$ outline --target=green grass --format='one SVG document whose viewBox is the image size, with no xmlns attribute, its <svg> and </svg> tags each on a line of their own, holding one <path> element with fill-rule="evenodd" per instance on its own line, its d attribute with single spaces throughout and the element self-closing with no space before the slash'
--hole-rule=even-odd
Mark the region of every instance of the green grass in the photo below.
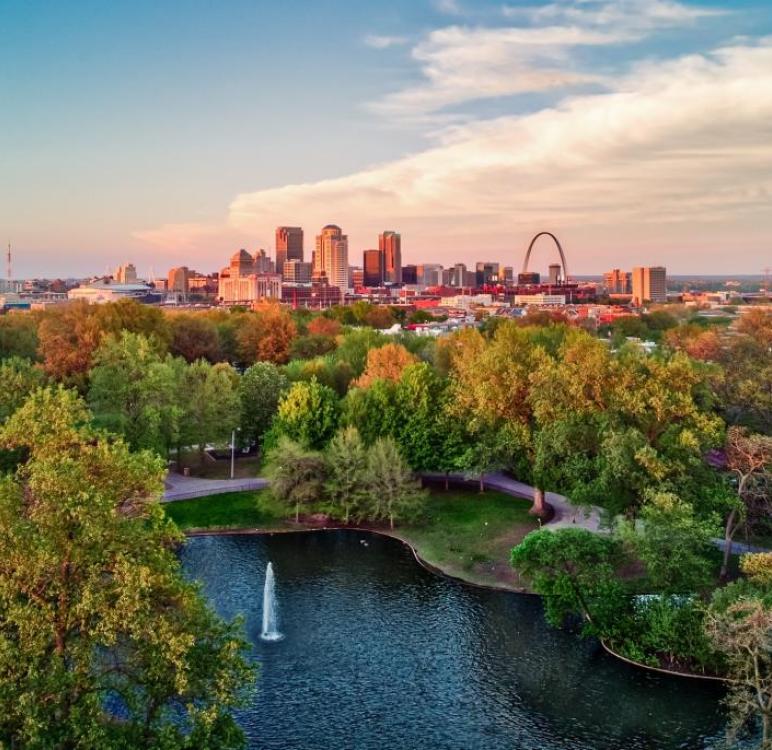
<svg viewBox="0 0 772 750">
<path fill-rule="evenodd" d="M 509 551 L 529 532 L 538 528 L 538 522 L 528 514 L 531 502 L 488 489 L 483 495 L 471 490 L 452 489 L 448 491 L 432 491 L 424 521 L 419 525 L 400 527 L 396 531 L 417 549 L 423 559 L 451 574 L 479 583 L 516 585 L 517 581 L 509 563 Z"/>
<path fill-rule="evenodd" d="M 285 514 L 281 505 L 275 501 L 267 489 L 250 491 L 227 493 L 188 500 L 176 501 L 164 504 L 164 508 L 168 516 L 182 529 L 273 528 L 282 527 Z"/>
<path fill-rule="evenodd" d="M 478 583 L 506 585 L 520 585 L 509 564 L 509 551 L 529 532 L 539 526 L 528 513 L 530 502 L 490 490 L 480 494 L 473 490 L 452 489 L 448 491 L 435 490 L 430 493 L 425 516 L 418 524 L 397 526 L 395 533 L 415 547 L 423 559 L 450 574 Z M 163 506 L 171 519 L 182 529 L 232 529 L 243 528 L 276 529 L 289 528 L 286 511 L 273 498 L 268 489 L 224 494 L 168 503 Z"/>
</svg>

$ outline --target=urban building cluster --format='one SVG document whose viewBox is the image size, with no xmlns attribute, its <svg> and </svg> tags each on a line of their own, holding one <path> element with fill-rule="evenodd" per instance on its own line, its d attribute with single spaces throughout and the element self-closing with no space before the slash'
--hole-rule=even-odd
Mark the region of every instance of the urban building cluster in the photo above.
<svg viewBox="0 0 772 750">
<path fill-rule="evenodd" d="M 734 288 L 704 294 L 690 290 L 669 293 L 666 269 L 662 266 L 636 267 L 629 271 L 614 268 L 598 279 L 575 280 L 567 275 L 565 254 L 555 235 L 542 231 L 531 242 L 520 271 L 496 261 L 477 261 L 473 268 L 459 262 L 447 267 L 437 263 L 403 264 L 402 237 L 398 231 L 386 230 L 378 234 L 377 245 L 361 251 L 361 264 L 352 263 L 348 236 L 335 224 L 325 225 L 316 236 L 308 259 L 303 227 L 281 226 L 275 229 L 275 251 L 239 249 L 219 272 L 203 273 L 184 265 L 171 268 L 164 277 L 141 279 L 134 264 L 126 262 L 108 275 L 86 279 L 11 281 L 11 251 L 8 247 L 7 279 L 0 281 L 0 311 L 81 299 L 96 304 L 127 298 L 164 305 L 249 306 L 275 301 L 297 308 L 322 309 L 359 300 L 424 310 L 432 316 L 451 319 L 475 314 L 520 314 L 529 309 L 560 309 L 569 317 L 605 320 L 677 298 L 689 304 L 723 304 L 742 293 Z M 557 247 L 561 262 L 549 264 L 546 276 L 529 269 L 530 251 L 540 236 L 549 235 Z"/>
</svg>

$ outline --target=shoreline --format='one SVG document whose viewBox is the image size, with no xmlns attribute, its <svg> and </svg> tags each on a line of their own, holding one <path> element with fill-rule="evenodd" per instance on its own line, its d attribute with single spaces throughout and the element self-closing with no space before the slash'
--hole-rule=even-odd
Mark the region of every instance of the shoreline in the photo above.
<svg viewBox="0 0 772 750">
<path fill-rule="evenodd" d="M 525 588 L 515 587 L 505 584 L 498 585 L 475 582 L 447 572 L 441 567 L 428 562 L 422 558 L 417 549 L 411 542 L 393 531 L 356 526 L 325 526 L 318 527 L 271 529 L 260 528 L 206 529 L 189 529 L 184 532 L 186 537 L 239 535 L 263 535 L 335 531 L 355 531 L 384 536 L 399 541 L 409 549 L 416 563 L 429 572 L 460 584 L 481 589 L 534 597 L 540 596 Z M 604 651 L 609 655 L 630 666 L 667 676 L 691 679 L 698 679 L 722 683 L 730 682 L 725 678 L 716 676 L 674 671 L 637 662 L 617 653 L 601 639 L 597 639 Z"/>
</svg>

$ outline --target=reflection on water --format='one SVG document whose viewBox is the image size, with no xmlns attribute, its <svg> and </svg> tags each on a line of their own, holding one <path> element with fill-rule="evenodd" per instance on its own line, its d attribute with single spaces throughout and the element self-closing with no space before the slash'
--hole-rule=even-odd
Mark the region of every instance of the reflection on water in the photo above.
<svg viewBox="0 0 772 750">
<path fill-rule="evenodd" d="M 434 575 L 417 565 L 408 550 L 397 541 L 350 531 L 261 536 L 219 536 L 190 538 L 181 555 L 187 574 L 203 582 L 205 592 L 223 616 L 245 615 L 248 636 L 262 665 L 258 688 L 251 705 L 238 716 L 253 748 L 324 750 L 331 748 L 414 750 L 631 750 L 712 748 L 722 733 L 718 705 L 722 693 L 714 684 L 654 675 L 622 665 L 594 645 L 546 626 L 538 598 L 472 588 Z M 275 568 L 284 639 L 273 644 L 260 641 L 263 583 L 269 559 Z"/>
</svg>

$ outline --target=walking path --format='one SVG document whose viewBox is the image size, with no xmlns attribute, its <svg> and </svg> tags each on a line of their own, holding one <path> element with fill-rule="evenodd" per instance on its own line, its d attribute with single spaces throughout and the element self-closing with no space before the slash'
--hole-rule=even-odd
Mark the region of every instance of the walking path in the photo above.
<svg viewBox="0 0 772 750">
<path fill-rule="evenodd" d="M 228 479 L 209 479 L 185 476 L 171 472 L 167 475 L 165 492 L 162 502 L 171 502 L 226 493 L 262 489 L 269 485 L 269 480 L 264 478 Z M 545 492 L 545 499 L 553 508 L 555 516 L 546 524 L 550 529 L 569 528 L 581 528 L 596 533 L 602 533 L 606 530 L 601 528 L 601 509 L 595 506 L 584 508 L 575 505 L 566 497 L 557 493 Z M 532 501 L 534 496 L 534 487 L 500 473 L 492 473 L 484 476 L 484 485 L 488 488 Z M 769 549 L 737 541 L 732 544 L 732 554 L 767 552 Z M 478 485 L 478 480 L 469 478 L 462 473 L 450 473 L 447 478 L 456 483 L 460 482 L 473 486 Z M 438 482 L 445 481 L 445 474 L 441 473 L 425 472 L 422 477 Z M 715 546 L 723 551 L 725 544 L 724 539 L 713 539 Z"/>
<path fill-rule="evenodd" d="M 187 477 L 170 471 L 166 479 L 166 489 L 161 502 L 170 502 L 232 492 L 236 492 L 260 489 L 267 487 L 270 481 L 263 478 L 221 479 L 209 479 L 194 477 Z"/>
</svg>

